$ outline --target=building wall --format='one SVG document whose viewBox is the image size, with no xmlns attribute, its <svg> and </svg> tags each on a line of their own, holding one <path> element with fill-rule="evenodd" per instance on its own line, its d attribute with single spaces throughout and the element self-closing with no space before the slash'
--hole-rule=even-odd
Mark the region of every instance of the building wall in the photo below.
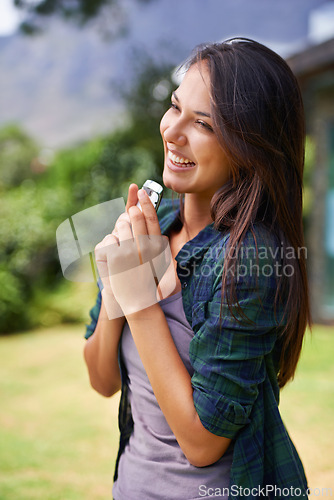
<svg viewBox="0 0 334 500">
<path fill-rule="evenodd" d="M 310 291 L 313 315 L 314 321 L 327 322 L 334 322 L 334 84 L 322 86 L 323 78 L 309 83 L 305 96 L 306 112 L 309 132 L 315 141 L 316 147 L 315 162 L 312 181 L 313 193 L 313 198 L 307 242 L 309 250 L 308 261 L 308 268 L 310 283 Z"/>
</svg>

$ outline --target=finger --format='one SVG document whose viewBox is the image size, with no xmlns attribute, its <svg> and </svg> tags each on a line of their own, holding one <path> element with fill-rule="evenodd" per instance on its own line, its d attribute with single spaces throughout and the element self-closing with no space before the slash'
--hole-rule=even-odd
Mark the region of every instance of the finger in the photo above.
<svg viewBox="0 0 334 500">
<path fill-rule="evenodd" d="M 143 216 L 144 214 L 147 230 L 148 235 L 161 235 L 161 231 L 158 219 L 155 208 L 150 200 L 148 195 L 144 189 L 140 189 L 138 192 L 138 197 L 142 208 Z"/>
<path fill-rule="evenodd" d="M 118 218 L 115 224 L 115 226 L 111 234 L 117 237 L 117 240 L 119 240 L 119 237 L 117 227 L 117 223 L 118 223 L 122 220 L 124 220 L 129 223 L 130 223 L 130 219 L 128 214 L 127 212 L 123 212 Z"/>
<path fill-rule="evenodd" d="M 128 213 L 127 212 L 123 212 L 118 218 L 116 221 L 115 226 L 121 221 L 125 221 L 130 224 L 130 218 Z"/>
<path fill-rule="evenodd" d="M 102 281 L 103 285 L 108 287 L 108 281 L 105 279 L 108 278 L 109 274 L 107 262 L 107 257 L 108 249 L 113 245 L 118 246 L 118 239 L 114 236 L 109 234 L 98 244 L 96 245 L 95 250 L 95 259 L 98 270 L 99 275 Z"/>
<path fill-rule="evenodd" d="M 126 210 L 127 212 L 130 206 L 134 206 L 137 204 L 138 200 L 138 195 L 137 197 L 138 190 L 138 186 L 135 184 L 131 184 L 129 187 L 128 193 L 128 197 L 126 206 Z"/>
<path fill-rule="evenodd" d="M 97 244 L 95 248 L 95 252 L 97 251 L 102 254 L 106 252 L 105 251 L 106 247 L 107 247 L 114 244 L 118 244 L 118 238 L 113 234 L 109 234 L 105 236 L 101 242 Z"/>
<path fill-rule="evenodd" d="M 121 246 L 125 241 L 132 240 L 133 240 L 133 236 L 131 227 L 130 222 L 123 218 L 120 218 L 117 222 L 115 227 L 118 235 L 119 243 Z"/>
<path fill-rule="evenodd" d="M 147 235 L 147 229 L 144 215 L 140 209 L 136 206 L 131 206 L 133 207 L 129 207 L 129 215 L 132 227 L 133 234 L 136 238 L 139 235 Z"/>
</svg>

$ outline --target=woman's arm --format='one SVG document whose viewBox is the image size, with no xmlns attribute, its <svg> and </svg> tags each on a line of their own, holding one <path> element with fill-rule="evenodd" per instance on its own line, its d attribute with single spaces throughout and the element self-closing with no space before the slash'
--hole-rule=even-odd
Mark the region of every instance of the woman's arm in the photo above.
<svg viewBox="0 0 334 500">
<path fill-rule="evenodd" d="M 108 273 L 103 266 L 99 270 L 104 287 L 99 315 L 94 332 L 88 339 L 85 345 L 84 352 L 84 358 L 88 369 L 90 381 L 93 388 L 102 395 L 107 397 L 111 396 L 121 389 L 121 379 L 118 361 L 118 348 L 122 330 L 125 322 L 124 316 L 117 317 L 121 311 L 116 301 L 110 288 Z M 132 183 L 129 187 L 126 211 L 131 206 L 135 206 L 138 200 L 137 194 L 138 186 Z M 118 234 L 114 227 L 113 234 Z M 108 302 L 107 309 L 105 303 L 105 299 Z M 96 312 L 94 319 L 96 322 Z M 109 319 L 110 316 L 115 319 Z"/>
<path fill-rule="evenodd" d="M 94 334 L 87 340 L 84 350 L 84 356 L 88 371 L 91 384 L 95 390 L 105 397 L 109 397 L 116 393 L 121 387 L 121 379 L 118 361 L 118 346 L 125 319 L 124 317 L 109 320 L 105 308 L 103 298 L 102 300 L 101 309 Z"/>
</svg>

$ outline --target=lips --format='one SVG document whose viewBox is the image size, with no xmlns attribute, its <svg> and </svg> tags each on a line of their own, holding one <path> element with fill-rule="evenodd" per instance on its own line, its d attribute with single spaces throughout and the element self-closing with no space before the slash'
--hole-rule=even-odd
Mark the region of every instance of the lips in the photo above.
<svg viewBox="0 0 334 500">
<path fill-rule="evenodd" d="M 168 169 L 179 174 L 183 174 L 184 175 L 186 174 L 197 167 L 197 165 L 186 157 L 178 156 L 174 153 L 172 153 L 169 149 L 166 156 L 166 165 Z M 183 159 L 183 164 L 182 162 Z"/>
<path fill-rule="evenodd" d="M 172 151 L 168 150 L 168 157 L 175 166 L 183 168 L 187 168 L 195 166 L 195 163 L 193 162 L 189 159 L 178 154 L 173 153 Z"/>
</svg>

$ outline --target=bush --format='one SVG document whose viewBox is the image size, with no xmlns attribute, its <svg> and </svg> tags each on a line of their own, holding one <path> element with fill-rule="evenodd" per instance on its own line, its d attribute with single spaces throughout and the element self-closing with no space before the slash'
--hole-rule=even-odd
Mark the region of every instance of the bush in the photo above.
<svg viewBox="0 0 334 500">
<path fill-rule="evenodd" d="M 141 66 L 141 72 L 134 86 L 125 97 L 129 112 L 129 126 L 106 137 L 94 139 L 57 153 L 49 164 L 38 151 L 37 144 L 16 126 L 11 125 L 0 130 L 0 301 L 0 332 L 10 332 L 52 322 L 83 320 L 79 308 L 67 307 L 61 297 L 69 297 L 69 290 L 73 290 L 73 284 L 64 282 L 60 267 L 56 245 L 56 228 L 65 220 L 78 212 L 100 203 L 120 197 L 126 198 L 129 184 L 134 182 L 141 186 L 148 177 L 162 183 L 163 150 L 159 130 L 159 122 L 169 99 L 171 66 L 156 68 L 150 60 Z"/>
<path fill-rule="evenodd" d="M 38 155 L 38 148 L 34 141 L 22 130 L 16 124 L 10 124 L 1 129 L 0 130 L 0 191 L 4 189 L 19 185 L 25 179 L 34 177 L 33 160 Z"/>
<path fill-rule="evenodd" d="M 149 153 L 141 147 L 123 148 L 121 133 L 108 139 L 99 139 L 80 145 L 73 149 L 59 152 L 48 169 L 38 177 L 24 179 L 19 186 L 14 186 L 2 195 L 0 205 L 0 332 L 9 333 L 13 331 L 34 327 L 46 321 L 45 307 L 49 308 L 49 317 L 55 321 L 67 321 L 82 320 L 82 315 L 67 308 L 56 308 L 54 297 L 61 303 L 57 290 L 61 289 L 66 296 L 67 291 L 61 271 L 56 244 L 56 229 L 64 220 L 78 212 L 96 204 L 122 196 L 126 199 L 128 185 L 135 180 L 140 185 L 149 177 L 155 178 L 155 166 Z M 123 142 L 127 141 L 124 134 Z M 49 294 L 50 300 L 45 299 Z"/>
</svg>

